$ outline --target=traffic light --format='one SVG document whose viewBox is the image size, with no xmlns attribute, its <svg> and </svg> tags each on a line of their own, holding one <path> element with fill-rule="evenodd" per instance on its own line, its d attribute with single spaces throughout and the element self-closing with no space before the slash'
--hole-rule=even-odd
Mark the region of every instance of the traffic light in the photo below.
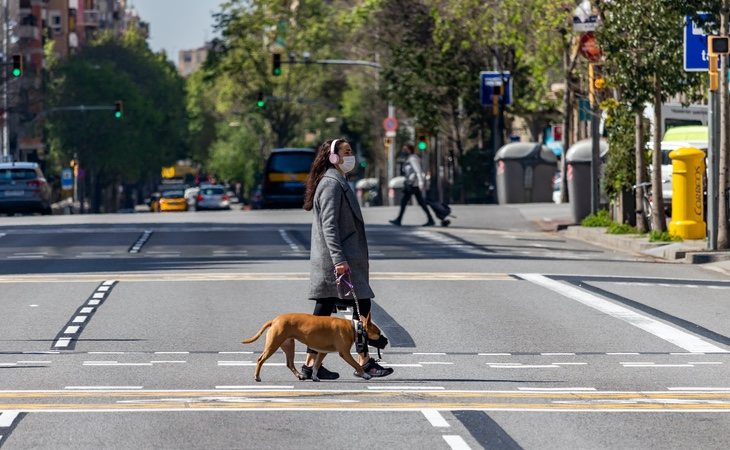
<svg viewBox="0 0 730 450">
<path fill-rule="evenodd" d="M 257 107 L 259 108 L 263 108 L 265 105 L 265 101 L 264 97 L 263 92 L 259 92 L 258 94 L 257 101 Z"/>
<path fill-rule="evenodd" d="M 281 54 L 279 53 L 274 53 L 272 56 L 272 75 L 275 76 L 280 76 L 282 72 L 281 63 Z"/>
<path fill-rule="evenodd" d="M 416 128 L 416 148 L 420 151 L 424 151 L 428 150 L 428 144 L 429 136 L 426 130 L 422 128 Z"/>
<path fill-rule="evenodd" d="M 123 101 L 119 100 L 115 102 L 114 113 L 114 117 L 117 119 L 121 119 L 123 115 Z"/>
<path fill-rule="evenodd" d="M 595 105 L 599 103 L 598 95 L 598 91 L 604 89 L 606 82 L 603 73 L 603 68 L 601 64 L 591 63 L 589 66 L 589 92 L 591 100 Z"/>
<path fill-rule="evenodd" d="M 13 54 L 12 57 L 12 72 L 11 72 L 13 77 L 18 77 L 22 76 L 23 72 L 23 59 L 21 54 Z"/>
</svg>

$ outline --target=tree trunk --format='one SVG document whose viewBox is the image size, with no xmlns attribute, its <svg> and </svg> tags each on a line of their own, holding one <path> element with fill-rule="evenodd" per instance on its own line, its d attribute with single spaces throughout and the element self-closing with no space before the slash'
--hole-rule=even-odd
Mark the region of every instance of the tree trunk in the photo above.
<svg viewBox="0 0 730 450">
<path fill-rule="evenodd" d="M 645 166 L 644 161 L 643 123 L 643 113 L 640 111 L 635 114 L 636 131 L 635 138 L 635 184 L 637 187 L 635 191 L 635 201 L 636 227 L 640 233 L 644 233 L 648 231 L 648 226 L 645 213 L 642 209 L 642 203 L 644 187 L 640 186 L 644 181 Z"/>
<path fill-rule="evenodd" d="M 571 143 L 572 119 L 573 111 L 571 103 L 572 99 L 570 87 L 570 73 L 566 73 L 565 81 L 566 85 L 564 95 L 564 109 L 565 113 L 563 127 L 563 132 L 562 145 L 563 149 L 560 164 L 561 181 L 560 182 L 560 203 L 566 203 L 569 201 L 568 192 L 567 168 L 566 159 L 567 151 Z"/>
<path fill-rule="evenodd" d="M 666 231 L 666 220 L 664 212 L 664 206 L 662 188 L 661 159 L 662 159 L 661 148 L 661 125 L 662 121 L 661 110 L 661 88 L 657 74 L 654 77 L 654 120 L 653 141 L 652 164 L 652 207 L 653 211 L 652 218 L 652 229 L 659 231 Z"/>
</svg>

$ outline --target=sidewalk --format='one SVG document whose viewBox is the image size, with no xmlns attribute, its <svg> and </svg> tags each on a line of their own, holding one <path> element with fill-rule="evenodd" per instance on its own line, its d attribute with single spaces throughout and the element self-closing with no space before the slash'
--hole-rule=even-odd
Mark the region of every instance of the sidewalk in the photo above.
<svg viewBox="0 0 730 450">
<path fill-rule="evenodd" d="M 606 233 L 606 228 L 596 227 L 584 227 L 574 224 L 568 204 L 525 204 L 505 205 L 518 209 L 524 218 L 535 223 L 540 230 L 559 232 L 567 237 L 581 240 L 614 250 L 650 257 L 667 262 L 693 264 L 701 265 L 705 268 L 730 276 L 730 250 L 707 251 L 707 240 L 688 240 L 680 242 L 649 242 L 648 237 L 635 235 L 615 235 Z"/>
</svg>

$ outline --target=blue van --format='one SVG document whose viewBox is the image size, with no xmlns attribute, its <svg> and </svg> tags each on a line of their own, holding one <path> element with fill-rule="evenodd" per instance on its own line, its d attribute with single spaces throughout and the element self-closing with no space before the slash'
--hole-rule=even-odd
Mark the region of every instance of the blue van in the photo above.
<svg viewBox="0 0 730 450">
<path fill-rule="evenodd" d="M 303 207 L 306 183 L 315 155 L 315 150 L 308 148 L 279 148 L 272 151 L 266 163 L 262 180 L 260 204 L 263 209 L 278 208 L 299 208 Z"/>
</svg>

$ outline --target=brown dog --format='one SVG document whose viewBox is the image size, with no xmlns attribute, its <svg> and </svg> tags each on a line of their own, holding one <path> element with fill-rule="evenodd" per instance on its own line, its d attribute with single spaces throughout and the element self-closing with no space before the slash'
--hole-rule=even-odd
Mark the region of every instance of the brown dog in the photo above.
<svg viewBox="0 0 730 450">
<path fill-rule="evenodd" d="M 349 364 L 356 370 L 355 375 L 367 379 L 371 378 L 355 360 L 349 352 L 355 340 L 355 334 L 352 322 L 339 317 L 319 316 L 301 313 L 290 313 L 280 315 L 264 324 L 255 336 L 241 342 L 245 344 L 255 342 L 269 327 L 263 352 L 258 358 L 254 376 L 256 381 L 261 382 L 260 373 L 263 363 L 281 347 L 286 357 L 286 365 L 300 381 L 306 378 L 295 368 L 294 360 L 295 339 L 318 352 L 312 370 L 312 381 L 320 381 L 317 375 L 320 366 L 325 355 L 330 352 L 337 352 Z M 361 318 L 369 340 L 376 340 L 380 338 L 381 331 L 370 319 L 370 314 Z"/>
</svg>

